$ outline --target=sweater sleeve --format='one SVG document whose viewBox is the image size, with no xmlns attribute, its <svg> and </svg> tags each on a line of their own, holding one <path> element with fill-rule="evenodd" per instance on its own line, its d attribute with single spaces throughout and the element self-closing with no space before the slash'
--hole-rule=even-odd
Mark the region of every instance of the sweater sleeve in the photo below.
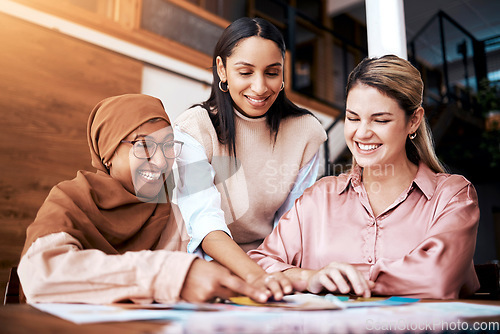
<svg viewBox="0 0 500 334">
<path fill-rule="evenodd" d="M 476 193 L 472 185 L 468 184 L 455 194 L 443 207 L 437 214 L 428 231 L 425 239 L 414 249 L 401 259 L 381 259 L 370 269 L 370 279 L 376 282 L 374 293 L 382 295 L 410 295 L 416 297 L 447 299 L 458 298 L 460 290 L 465 295 L 473 293 L 479 286 L 474 270 L 472 259 L 474 254 L 479 215 L 479 211 Z"/>
<path fill-rule="evenodd" d="M 131 300 L 137 303 L 150 303 L 154 301 L 165 303 L 178 301 L 183 284 L 192 262 L 196 257 L 191 254 L 161 250 L 128 252 L 120 255 L 108 255 L 101 251 L 93 249 L 83 250 L 81 244 L 74 238 L 65 232 L 60 232 L 39 238 L 33 243 L 21 260 L 18 267 L 18 272 L 23 290 L 29 303 L 44 302 L 75 302 L 103 304 L 127 300 Z"/>
<path fill-rule="evenodd" d="M 326 140 L 327 139 L 327 135 L 324 129 L 319 120 L 314 117 L 315 116 L 307 115 L 305 116 L 303 126 L 306 126 L 302 131 L 306 132 L 308 137 L 307 142 L 304 149 L 303 155 L 303 159 L 301 165 L 301 169 L 312 160 L 318 153 L 321 147 Z"/>
<path fill-rule="evenodd" d="M 187 247 L 188 252 L 194 253 L 200 250 L 200 246 L 206 235 L 215 230 L 221 230 L 231 236 L 231 232 L 226 224 L 224 217 L 224 213 L 221 207 L 221 196 L 214 183 L 215 172 L 212 166 L 208 161 L 205 151 L 202 145 L 189 135 L 181 131 L 179 127 L 174 128 L 175 137 L 184 143 L 182 153 L 177 159 L 178 172 L 176 176 L 176 187 L 174 191 L 176 200 L 186 225 L 190 240 Z"/>
<path fill-rule="evenodd" d="M 280 219 L 283 215 L 285 213 L 293 207 L 295 201 L 302 195 L 304 191 L 315 183 L 317 179 L 319 167 L 319 152 L 317 152 L 311 160 L 305 166 L 301 168 L 292 189 L 288 195 L 285 201 L 281 206 L 276 213 L 274 218 L 274 222 L 273 226 L 275 227 L 278 223 Z"/>
</svg>

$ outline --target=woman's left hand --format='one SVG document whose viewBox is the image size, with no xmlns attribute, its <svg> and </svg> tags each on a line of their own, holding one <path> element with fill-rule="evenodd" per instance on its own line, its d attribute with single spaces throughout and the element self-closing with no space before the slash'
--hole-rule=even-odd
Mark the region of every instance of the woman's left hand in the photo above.
<svg viewBox="0 0 500 334">
<path fill-rule="evenodd" d="M 321 290 L 326 289 L 333 292 L 339 292 L 344 294 L 352 292 L 363 297 L 367 298 L 371 296 L 371 291 L 376 283 L 365 279 L 362 273 L 358 271 L 355 267 L 349 264 L 345 263 L 332 262 L 323 268 L 309 275 L 307 290 L 313 293 L 319 293 Z"/>
<path fill-rule="evenodd" d="M 289 278 L 285 276 L 282 272 L 276 272 L 271 274 L 267 273 L 257 276 L 254 280 L 246 281 L 255 287 L 262 288 L 266 289 L 268 293 L 269 297 L 271 297 L 275 300 L 280 300 L 284 297 L 282 296 L 292 293 L 294 289 L 293 285 Z"/>
</svg>

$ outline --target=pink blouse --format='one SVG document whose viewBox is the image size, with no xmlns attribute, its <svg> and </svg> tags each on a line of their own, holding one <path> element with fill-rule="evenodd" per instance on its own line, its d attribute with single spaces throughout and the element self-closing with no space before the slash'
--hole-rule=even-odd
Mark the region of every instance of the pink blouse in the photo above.
<svg viewBox="0 0 500 334">
<path fill-rule="evenodd" d="M 472 293 L 480 287 L 474 268 L 473 260 L 479 215 L 477 196 L 473 185 L 462 176 L 433 172 L 424 164 L 420 164 L 416 177 L 408 189 L 401 194 L 386 210 L 377 216 L 373 214 L 361 177 L 360 168 L 354 168 L 350 174 L 323 178 L 305 192 L 295 203 L 294 207 L 282 217 L 278 225 L 258 249 L 247 252 L 251 258 L 268 272 L 282 271 L 294 267 L 319 270 L 333 261 L 349 263 L 356 267 L 369 279 L 376 283 L 372 293 L 376 295 L 398 295 L 425 298 L 438 298 L 449 299 Z"/>
</svg>

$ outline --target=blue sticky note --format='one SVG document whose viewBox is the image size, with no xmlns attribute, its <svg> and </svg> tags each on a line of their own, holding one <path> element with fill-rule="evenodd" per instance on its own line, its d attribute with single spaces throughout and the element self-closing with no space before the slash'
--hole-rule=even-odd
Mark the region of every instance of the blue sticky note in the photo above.
<svg viewBox="0 0 500 334">
<path fill-rule="evenodd" d="M 394 306 L 408 304 L 417 302 L 421 299 L 414 298 L 400 297 L 394 296 L 387 299 L 377 301 L 357 302 L 346 302 L 345 304 L 348 308 L 361 307 L 375 307 L 390 306 Z"/>
</svg>

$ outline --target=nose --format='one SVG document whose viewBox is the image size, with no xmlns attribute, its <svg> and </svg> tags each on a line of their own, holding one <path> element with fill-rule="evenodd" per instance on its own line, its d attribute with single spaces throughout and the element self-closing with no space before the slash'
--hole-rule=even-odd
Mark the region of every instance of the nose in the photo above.
<svg viewBox="0 0 500 334">
<path fill-rule="evenodd" d="M 367 122 L 363 121 L 360 121 L 358 126 L 356 130 L 356 136 L 361 139 L 369 138 L 372 134 L 372 131 L 370 126 Z"/>
<path fill-rule="evenodd" d="M 149 163 L 154 165 L 158 168 L 160 169 L 164 169 L 167 167 L 168 163 L 168 162 L 163 153 L 160 147 L 158 146 L 154 154 L 148 161 Z"/>
<path fill-rule="evenodd" d="M 266 93 L 268 89 L 266 80 L 264 76 L 259 74 L 254 76 L 251 86 L 252 91 L 256 93 L 254 94 L 261 95 L 262 95 Z"/>
</svg>

